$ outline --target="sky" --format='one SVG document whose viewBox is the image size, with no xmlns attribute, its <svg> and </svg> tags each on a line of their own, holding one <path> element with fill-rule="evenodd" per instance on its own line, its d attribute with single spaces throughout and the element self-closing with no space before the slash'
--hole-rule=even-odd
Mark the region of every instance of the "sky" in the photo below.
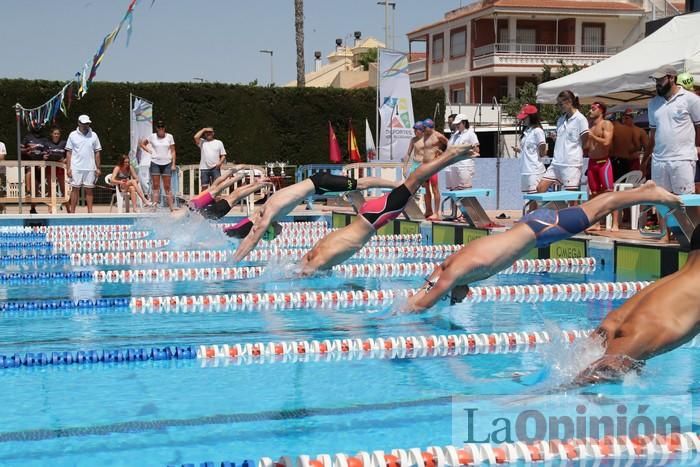
<svg viewBox="0 0 700 467">
<path fill-rule="evenodd" d="M 263 85 L 270 84 L 270 56 L 258 51 L 262 49 L 272 50 L 274 80 L 279 86 L 296 78 L 294 20 L 294 0 L 153 0 L 139 0 L 134 13 L 132 35 L 128 48 L 124 29 L 108 51 L 97 73 L 96 81 L 168 82 L 205 80 L 215 82 L 246 84 L 254 80 Z M 130 0 L 0 0 L 0 77 L 69 81 L 93 57 L 105 36 L 119 23 Z M 320 50 L 324 57 L 334 49 L 336 37 L 352 43 L 354 31 L 361 31 L 363 38 L 373 36 L 384 41 L 384 7 L 377 4 L 377 0 L 304 0 L 305 18 L 305 62 L 307 72 L 313 69 L 314 51 Z M 471 2 L 464 0 L 388 0 L 396 3 L 394 44 L 396 49 L 408 51 L 406 32 L 442 18 L 446 12 Z M 392 22 L 390 7 L 389 27 Z"/>
</svg>

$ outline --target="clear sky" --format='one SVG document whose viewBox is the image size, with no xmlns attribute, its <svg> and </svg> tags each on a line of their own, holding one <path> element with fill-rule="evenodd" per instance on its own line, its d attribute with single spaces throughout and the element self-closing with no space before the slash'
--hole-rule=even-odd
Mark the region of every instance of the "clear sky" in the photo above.
<svg viewBox="0 0 700 467">
<path fill-rule="evenodd" d="M 260 49 L 273 50 L 274 81 L 279 85 L 295 79 L 294 0 L 154 0 L 139 0 L 134 15 L 130 47 L 125 46 L 126 30 L 122 31 L 118 39 L 110 48 L 97 74 L 96 81 L 190 81 L 195 78 L 228 83 L 247 83 L 257 79 L 261 85 L 270 82 L 270 57 L 259 53 Z M 13 78 L 69 80 L 86 62 L 90 62 L 104 38 L 122 18 L 130 0 L 0 0 L 0 77 Z M 373 36 L 384 41 L 384 7 L 377 5 L 377 0 L 305 0 L 305 58 L 307 72 L 313 68 L 314 50 L 320 50 L 324 57 L 334 49 L 336 37 L 351 40 L 353 32 L 359 30 L 364 37 Z M 388 0 L 396 3 L 395 49 L 407 50 L 406 31 L 442 18 L 445 12 L 471 2 L 465 0 Z"/>
</svg>

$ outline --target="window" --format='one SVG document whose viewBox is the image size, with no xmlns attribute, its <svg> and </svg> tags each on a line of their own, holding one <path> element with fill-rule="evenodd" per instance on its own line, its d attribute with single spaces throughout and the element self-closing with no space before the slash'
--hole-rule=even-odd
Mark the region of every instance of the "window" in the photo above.
<svg viewBox="0 0 700 467">
<path fill-rule="evenodd" d="M 462 57 L 466 55 L 466 26 L 461 28 L 452 30 L 450 33 L 450 58 L 455 58 Z"/>
<path fill-rule="evenodd" d="M 442 62 L 444 58 L 444 33 L 433 35 L 432 42 L 432 62 L 437 63 Z"/>
<path fill-rule="evenodd" d="M 598 23 L 583 23 L 582 28 L 582 53 L 604 53 L 604 24 Z"/>
<path fill-rule="evenodd" d="M 466 104 L 466 93 L 464 84 L 455 85 L 450 87 L 450 99 L 449 103 L 452 105 L 462 104 Z"/>
<path fill-rule="evenodd" d="M 522 53 L 537 53 L 537 31 L 534 29 L 517 29 L 516 32 L 517 52 Z"/>
</svg>

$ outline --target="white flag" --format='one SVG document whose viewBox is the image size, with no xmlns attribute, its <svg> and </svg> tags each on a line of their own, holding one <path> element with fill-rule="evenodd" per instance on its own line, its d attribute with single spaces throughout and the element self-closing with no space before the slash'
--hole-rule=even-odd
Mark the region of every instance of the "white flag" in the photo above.
<svg viewBox="0 0 700 467">
<path fill-rule="evenodd" d="M 379 138 L 379 161 L 399 161 L 405 154 L 414 135 L 412 128 L 414 122 L 407 54 L 395 51 L 380 49 L 379 60 L 379 112 L 381 119 Z"/>
<path fill-rule="evenodd" d="M 366 130 L 365 137 L 366 143 L 365 141 L 366 149 L 366 159 L 368 162 L 372 160 L 376 159 L 376 147 L 374 141 L 369 124 L 366 118 Z"/>
</svg>

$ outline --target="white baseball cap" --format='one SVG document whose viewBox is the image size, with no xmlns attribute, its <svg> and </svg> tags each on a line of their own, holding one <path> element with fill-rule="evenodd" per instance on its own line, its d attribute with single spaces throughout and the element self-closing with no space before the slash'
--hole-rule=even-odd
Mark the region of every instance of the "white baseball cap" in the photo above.
<svg viewBox="0 0 700 467">
<path fill-rule="evenodd" d="M 78 117 L 78 122 L 82 124 L 91 124 L 91 121 L 89 116 L 84 114 Z"/>
<path fill-rule="evenodd" d="M 456 125 L 457 124 L 468 120 L 466 115 L 462 114 L 457 114 L 454 119 L 452 123 Z"/>
</svg>

